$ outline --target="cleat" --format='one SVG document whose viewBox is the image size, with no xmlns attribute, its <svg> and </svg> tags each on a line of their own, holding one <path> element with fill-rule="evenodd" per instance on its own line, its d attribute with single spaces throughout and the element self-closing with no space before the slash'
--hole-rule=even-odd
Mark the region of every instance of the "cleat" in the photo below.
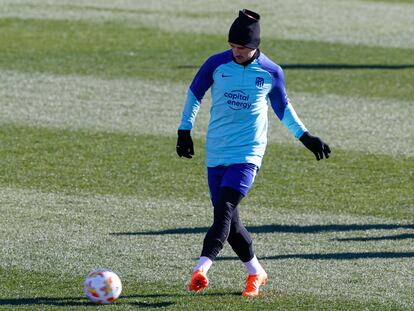
<svg viewBox="0 0 414 311">
<path fill-rule="evenodd" d="M 209 281 L 205 273 L 201 270 L 196 270 L 198 271 L 193 272 L 192 277 L 190 281 L 189 288 L 190 291 L 195 291 L 193 292 L 199 293 L 208 286 Z"/>
<path fill-rule="evenodd" d="M 265 271 L 261 272 L 261 273 L 253 275 L 249 275 L 246 281 L 246 287 L 244 291 L 242 292 L 242 296 L 252 297 L 256 297 L 259 293 L 259 288 L 261 285 L 265 285 L 266 282 L 268 277 L 266 272 Z"/>
</svg>

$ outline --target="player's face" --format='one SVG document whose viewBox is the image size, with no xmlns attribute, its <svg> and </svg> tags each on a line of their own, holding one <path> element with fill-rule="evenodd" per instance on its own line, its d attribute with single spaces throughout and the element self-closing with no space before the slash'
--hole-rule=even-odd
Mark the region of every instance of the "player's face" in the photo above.
<svg viewBox="0 0 414 311">
<path fill-rule="evenodd" d="M 241 64 L 251 59 L 254 55 L 256 51 L 256 49 L 253 49 L 245 47 L 244 46 L 232 43 L 229 43 L 230 46 L 232 50 L 233 55 L 237 63 Z"/>
</svg>

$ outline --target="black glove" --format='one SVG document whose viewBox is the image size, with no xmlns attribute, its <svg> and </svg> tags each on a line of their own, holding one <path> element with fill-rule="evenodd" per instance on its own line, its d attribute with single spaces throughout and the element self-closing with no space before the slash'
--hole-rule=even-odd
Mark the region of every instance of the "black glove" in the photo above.
<svg viewBox="0 0 414 311">
<path fill-rule="evenodd" d="M 178 136 L 176 148 L 176 153 L 177 151 L 178 156 L 182 157 L 191 158 L 194 154 L 193 142 L 190 134 L 190 130 L 178 130 Z"/>
<path fill-rule="evenodd" d="M 315 136 L 312 136 L 309 132 L 305 132 L 299 139 L 303 144 L 304 146 L 314 153 L 315 156 L 318 161 L 324 158 L 322 157 L 325 156 L 325 158 L 329 158 L 329 153 L 331 153 L 331 149 L 330 149 L 329 145 L 322 141 L 319 137 Z"/>
</svg>

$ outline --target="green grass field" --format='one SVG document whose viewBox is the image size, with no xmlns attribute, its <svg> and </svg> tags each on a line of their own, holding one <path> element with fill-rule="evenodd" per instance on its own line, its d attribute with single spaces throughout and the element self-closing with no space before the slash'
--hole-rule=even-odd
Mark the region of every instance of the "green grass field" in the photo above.
<svg viewBox="0 0 414 311">
<path fill-rule="evenodd" d="M 172 310 L 414 310 L 414 124 L 414 2 L 361 0 L 260 1 L 256 3 L 189 0 L 156 1 L 110 0 L 0 0 L 0 279 L 0 310 L 89 310 L 93 308 L 109 310 L 163 309 Z M 269 144 L 261 171 L 249 195 L 242 203 L 241 216 L 254 238 L 256 253 L 271 278 L 257 299 L 246 299 L 240 296 L 246 275 L 243 267 L 227 245 L 209 272 L 210 286 L 202 295 L 187 292 L 188 281 L 199 256 L 204 235 L 212 220 L 204 162 L 204 137 L 208 123 L 210 99 L 208 95 L 199 113 L 193 133 L 196 155 L 192 160 L 178 158 L 175 153 L 176 132 L 188 85 L 205 58 L 227 48 L 227 30 L 239 10 L 245 6 L 262 14 L 262 50 L 285 69 L 287 91 L 300 117 L 311 131 L 328 141 L 333 151 L 330 160 L 318 162 L 280 123 L 270 111 Z M 124 286 L 122 297 L 113 306 L 91 306 L 83 295 L 83 281 L 90 269 L 108 267 L 119 274 Z"/>
</svg>

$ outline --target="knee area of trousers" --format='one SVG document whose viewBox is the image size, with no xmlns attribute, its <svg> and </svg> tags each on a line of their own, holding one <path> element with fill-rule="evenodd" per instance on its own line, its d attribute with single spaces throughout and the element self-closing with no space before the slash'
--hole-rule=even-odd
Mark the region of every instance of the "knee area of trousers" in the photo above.
<svg viewBox="0 0 414 311">
<path fill-rule="evenodd" d="M 252 247 L 253 243 L 253 241 L 250 235 L 243 234 L 240 232 L 235 231 L 231 231 L 231 232 L 228 237 L 228 241 L 232 244 L 238 244 L 243 246 L 244 247 L 248 247 L 248 248 Z"/>
<path fill-rule="evenodd" d="M 220 189 L 220 194 L 217 201 L 217 205 L 226 205 L 232 208 L 236 207 L 240 202 L 244 196 L 241 192 L 232 188 L 228 187 L 224 187 Z"/>
</svg>

